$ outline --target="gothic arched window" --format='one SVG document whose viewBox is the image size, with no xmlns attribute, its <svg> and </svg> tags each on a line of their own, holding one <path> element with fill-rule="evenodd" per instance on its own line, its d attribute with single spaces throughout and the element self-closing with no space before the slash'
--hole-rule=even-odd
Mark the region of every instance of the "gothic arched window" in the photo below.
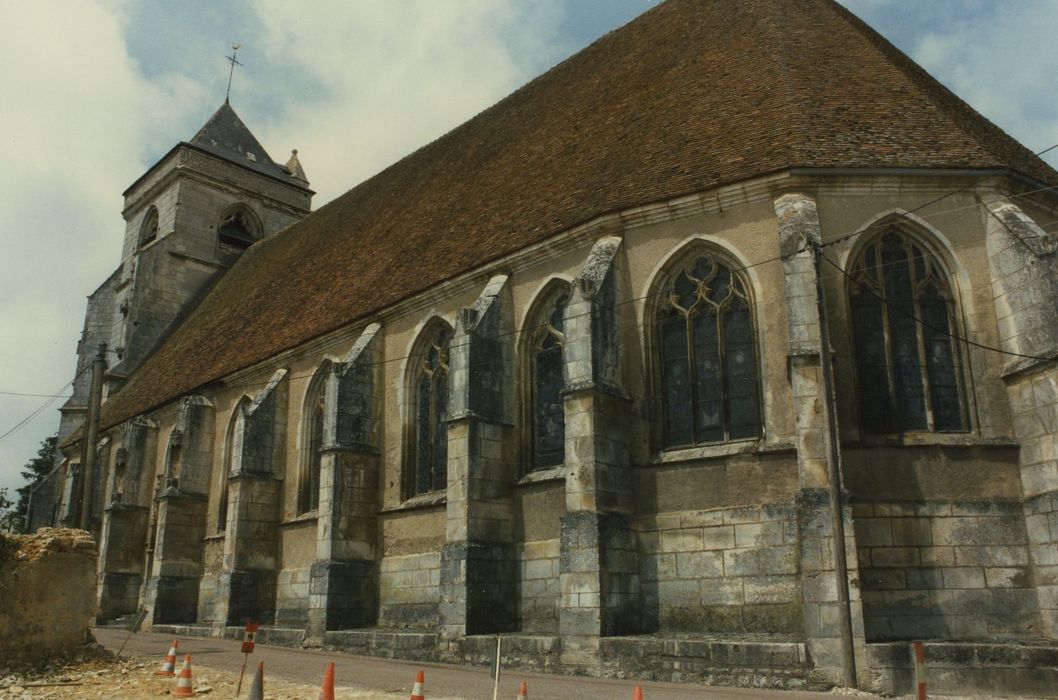
<svg viewBox="0 0 1058 700">
<path fill-rule="evenodd" d="M 666 448 L 716 443 L 759 437 L 761 433 L 760 395 L 757 350 L 748 286 L 740 274 L 708 254 L 698 254 L 669 274 L 658 300 L 656 322 L 661 414 L 660 438 Z"/>
<path fill-rule="evenodd" d="M 565 460 L 565 421 L 562 391 L 564 387 L 563 364 L 563 349 L 565 338 L 563 331 L 564 313 L 569 300 L 569 287 L 564 285 L 547 294 L 539 312 L 530 316 L 528 352 L 529 373 L 529 413 L 527 417 L 531 427 L 532 453 L 531 470 L 561 465 Z"/>
<path fill-rule="evenodd" d="M 916 240 L 895 226 L 863 247 L 851 267 L 850 306 L 854 335 L 861 428 L 868 433 L 895 433 L 909 431 L 965 431 L 967 425 L 958 359 L 952 338 L 955 315 L 954 298 L 946 275 L 935 256 Z"/>
<path fill-rule="evenodd" d="M 235 435 L 249 399 L 244 396 L 236 405 L 231 417 L 225 436 L 222 472 L 220 476 L 220 493 L 218 502 L 216 532 L 221 533 L 226 531 L 229 500 L 229 479 L 235 459 L 234 452 L 236 446 Z"/>
<path fill-rule="evenodd" d="M 298 514 L 307 513 L 318 509 L 323 451 L 323 437 L 326 391 L 326 376 L 330 363 L 326 363 L 318 372 L 311 383 L 303 415 L 304 426 L 301 467 L 298 485 Z"/>
<path fill-rule="evenodd" d="M 411 413 L 412 447 L 410 496 L 447 488 L 447 415 L 450 330 L 446 326 L 429 331 L 421 350 L 412 356 L 412 409 Z"/>
<path fill-rule="evenodd" d="M 241 250 L 246 249 L 260 238 L 260 227 L 254 215 L 243 206 L 237 206 L 230 210 L 222 217 L 218 230 L 218 240 L 221 245 Z"/>
<path fill-rule="evenodd" d="M 151 206 L 146 213 L 141 224 L 137 245 L 141 247 L 156 239 L 159 227 L 159 216 L 156 207 Z"/>
</svg>

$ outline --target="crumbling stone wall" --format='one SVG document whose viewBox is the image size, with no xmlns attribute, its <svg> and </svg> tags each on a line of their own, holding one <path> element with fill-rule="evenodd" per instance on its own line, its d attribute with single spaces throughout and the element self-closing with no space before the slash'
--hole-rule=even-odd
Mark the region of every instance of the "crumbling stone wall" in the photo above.
<svg viewBox="0 0 1058 700">
<path fill-rule="evenodd" d="M 96 613 L 96 547 L 89 533 L 79 530 L 42 528 L 36 535 L 18 536 L 0 535 L 0 646 L 5 662 L 39 659 L 61 653 L 85 642 L 88 627 Z"/>
</svg>

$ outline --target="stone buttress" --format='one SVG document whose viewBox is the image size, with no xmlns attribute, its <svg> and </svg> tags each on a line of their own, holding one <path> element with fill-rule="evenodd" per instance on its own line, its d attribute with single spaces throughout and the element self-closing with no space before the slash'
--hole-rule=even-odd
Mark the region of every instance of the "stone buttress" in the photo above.
<svg viewBox="0 0 1058 700">
<path fill-rule="evenodd" d="M 199 579 L 201 575 L 203 540 L 205 536 L 208 486 L 213 462 L 214 422 L 214 407 L 210 401 L 199 395 L 181 398 L 176 425 L 169 436 L 164 463 L 164 486 L 156 498 L 154 522 L 153 549 L 144 605 L 149 623 L 170 623 L 193 622 L 197 619 L 197 606 Z"/>
<path fill-rule="evenodd" d="M 564 385 L 566 484 L 566 511 L 561 521 L 559 634 L 562 638 L 562 663 L 570 668 L 589 670 L 597 667 L 600 637 L 638 632 L 639 625 L 639 585 L 635 536 L 632 529 L 633 511 L 628 426 L 629 397 L 621 386 L 617 301 L 619 297 L 617 265 L 622 239 L 608 235 L 595 243 L 573 285 L 572 295 L 565 312 Z"/>
<path fill-rule="evenodd" d="M 98 573 L 99 623 L 136 612 L 144 579 L 144 548 L 148 537 L 149 502 L 153 484 L 150 477 L 154 472 L 150 457 L 156 452 L 157 425 L 152 421 L 138 416 L 124 424 L 122 446 L 116 450 L 100 539 Z"/>
<path fill-rule="evenodd" d="M 834 564 L 827 452 L 828 441 L 838 437 L 829 435 L 827 415 L 832 405 L 824 391 L 821 362 L 822 347 L 816 273 L 813 246 L 820 243 L 820 227 L 815 200 L 802 194 L 787 194 L 775 200 L 775 210 L 778 217 L 787 313 L 788 367 L 796 429 L 796 442 L 800 486 L 796 499 L 796 506 L 801 547 L 800 569 L 806 643 L 817 673 L 829 681 L 841 682 L 842 655 L 838 586 L 842 585 Z M 856 548 L 850 509 L 846 506 L 844 516 L 855 653 L 860 676 L 865 670 L 863 619 L 856 581 Z"/>
<path fill-rule="evenodd" d="M 213 619 L 213 626 L 240 625 L 250 620 L 271 624 L 275 617 L 277 575 L 280 566 L 278 525 L 282 482 L 278 474 L 283 452 L 288 398 L 288 370 L 280 369 L 273 374 L 264 389 L 252 400 L 243 399 L 238 405 L 231 441 L 230 470 L 226 477 L 228 481 L 228 506 L 222 570 L 220 575 Z"/>
<path fill-rule="evenodd" d="M 448 421 L 448 472 L 445 541 L 441 556 L 440 587 L 440 633 L 443 640 L 458 639 L 467 635 L 515 631 L 517 623 L 517 561 L 513 538 L 513 419 L 513 313 L 510 286 L 506 274 L 492 277 L 473 306 L 460 310 L 450 348 L 449 412 Z"/>
<path fill-rule="evenodd" d="M 1026 527 L 1039 611 L 1041 634 L 1050 639 L 1058 638 L 1058 365 L 1058 263 L 1054 238 L 1044 231 L 1017 206 L 1005 198 L 987 200 L 986 240 L 1001 346 L 1009 355 L 1004 374 L 1013 420 L 1015 436 L 1020 446 L 1019 457 Z"/>
<path fill-rule="evenodd" d="M 379 581 L 377 560 L 380 450 L 380 388 L 381 328 L 376 322 L 365 329 L 346 357 L 332 364 L 327 377 L 315 561 L 311 566 L 307 637 L 321 644 L 326 631 L 373 626 L 377 622 Z"/>
</svg>

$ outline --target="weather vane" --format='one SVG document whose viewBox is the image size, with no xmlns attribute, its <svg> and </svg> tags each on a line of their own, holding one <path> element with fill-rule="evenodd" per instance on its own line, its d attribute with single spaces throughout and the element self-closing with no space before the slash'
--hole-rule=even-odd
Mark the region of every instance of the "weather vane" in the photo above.
<svg viewBox="0 0 1058 700">
<path fill-rule="evenodd" d="M 235 66 L 238 65 L 242 66 L 243 64 L 236 59 L 237 51 L 242 45 L 238 43 L 232 43 L 233 54 L 225 58 L 231 63 L 226 94 L 226 101 L 227 103 L 230 96 L 230 90 Z"/>
</svg>

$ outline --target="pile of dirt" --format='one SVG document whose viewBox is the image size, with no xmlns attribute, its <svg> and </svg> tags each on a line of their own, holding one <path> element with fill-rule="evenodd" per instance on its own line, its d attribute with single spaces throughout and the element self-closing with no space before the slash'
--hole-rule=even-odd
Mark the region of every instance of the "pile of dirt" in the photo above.
<svg viewBox="0 0 1058 700">
<path fill-rule="evenodd" d="M 0 700 L 96 700 L 100 698 L 153 699 L 170 695 L 175 685 L 175 679 L 153 675 L 159 666 L 158 658 L 140 658 L 91 657 L 93 644 L 85 648 L 85 658 L 64 663 L 53 663 L 32 672 L 16 672 L 9 669 L 0 669 Z M 236 700 L 237 675 L 195 664 L 193 668 L 193 687 L 196 695 L 218 700 Z M 265 700 L 302 700 L 319 696 L 319 686 L 291 683 L 266 676 L 265 685 Z M 339 688 L 336 695 L 342 700 L 392 700 L 394 695 L 381 692 Z M 241 696 L 245 698 L 252 680 L 252 664 L 243 682 Z"/>
<path fill-rule="evenodd" d="M 27 663 L 54 658 L 64 658 L 91 639 L 87 636 L 88 627 L 96 613 L 96 573 L 97 557 L 95 544 L 88 532 L 74 529 L 43 529 L 34 535 L 4 536 L 0 546 L 3 555 L 0 559 L 0 649 L 4 653 L 0 663 Z"/>
<path fill-rule="evenodd" d="M 95 545 L 89 532 L 83 530 L 67 528 L 43 528 L 31 535 L 0 535 L 0 561 L 9 560 L 32 562 L 52 553 L 82 549 L 94 549 Z"/>
</svg>

